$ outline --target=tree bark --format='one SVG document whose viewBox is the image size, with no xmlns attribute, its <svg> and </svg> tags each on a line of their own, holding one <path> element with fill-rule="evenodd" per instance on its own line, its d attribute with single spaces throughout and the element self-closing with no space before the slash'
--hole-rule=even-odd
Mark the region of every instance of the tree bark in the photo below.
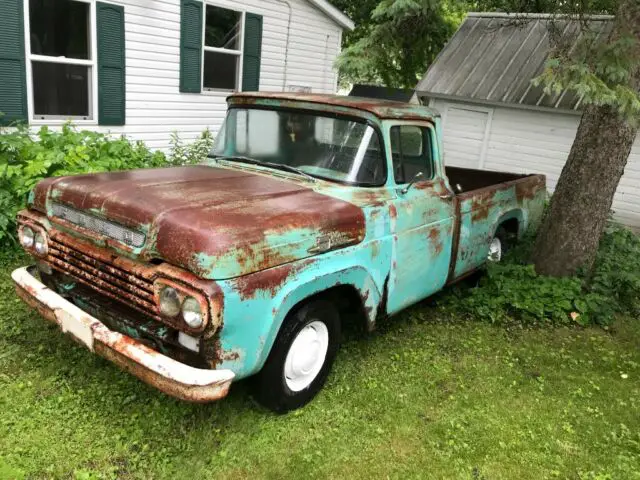
<svg viewBox="0 0 640 480">
<path fill-rule="evenodd" d="M 610 211 L 614 195 L 628 159 L 637 131 L 621 118 L 611 107 L 590 105 L 585 109 L 571 150 L 553 195 L 549 212 L 542 224 L 534 246 L 534 265 L 539 274 L 555 276 L 573 275 L 580 267 L 591 268 L 597 251 L 598 245 Z"/>
<path fill-rule="evenodd" d="M 560 276 L 574 275 L 579 268 L 591 270 L 616 191 L 638 131 L 611 106 L 588 105 L 584 110 L 578 130 L 567 161 L 563 169 L 551 201 L 550 209 L 540 228 L 533 250 L 533 262 L 538 273 L 543 275 Z M 611 38 L 615 39 L 622 33 L 631 34 L 640 41 L 640 8 L 638 0 L 621 0 Z M 636 66 L 630 83 L 637 92 L 640 82 L 640 67 Z"/>
</svg>

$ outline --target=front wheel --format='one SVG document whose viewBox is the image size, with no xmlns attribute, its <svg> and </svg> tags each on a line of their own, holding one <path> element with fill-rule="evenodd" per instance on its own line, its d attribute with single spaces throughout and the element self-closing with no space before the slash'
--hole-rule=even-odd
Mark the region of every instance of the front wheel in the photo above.
<svg viewBox="0 0 640 480">
<path fill-rule="evenodd" d="M 254 383 L 256 399 L 264 406 L 278 413 L 284 413 L 301 407 L 313 399 L 323 386 L 327 378 L 339 347 L 340 321 L 338 312 L 330 302 L 320 299 L 310 301 L 290 314 L 284 322 L 265 365 L 256 377 Z"/>
</svg>

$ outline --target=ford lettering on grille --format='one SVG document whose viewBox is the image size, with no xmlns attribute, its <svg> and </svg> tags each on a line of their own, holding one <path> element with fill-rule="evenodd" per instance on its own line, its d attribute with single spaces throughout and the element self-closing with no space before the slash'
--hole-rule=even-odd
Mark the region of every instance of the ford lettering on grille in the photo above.
<svg viewBox="0 0 640 480">
<path fill-rule="evenodd" d="M 55 203 L 52 207 L 53 214 L 54 216 L 65 220 L 73 224 L 103 235 L 123 243 L 132 247 L 141 247 L 145 241 L 145 234 L 132 230 L 112 222 L 94 216 L 67 206 Z"/>
</svg>

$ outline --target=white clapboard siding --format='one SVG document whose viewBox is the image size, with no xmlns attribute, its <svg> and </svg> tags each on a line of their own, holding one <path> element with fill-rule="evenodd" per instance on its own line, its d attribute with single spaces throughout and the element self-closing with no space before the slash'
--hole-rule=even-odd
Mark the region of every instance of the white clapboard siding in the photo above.
<svg viewBox="0 0 640 480">
<path fill-rule="evenodd" d="M 541 173 L 547 175 L 547 185 L 550 192 L 554 190 L 573 143 L 580 119 L 580 115 L 505 107 L 492 107 L 433 99 L 430 105 L 442 112 L 446 162 L 450 165 L 518 173 Z M 636 229 L 640 229 L 640 136 L 635 143 L 616 194 L 612 208 L 618 220 Z M 474 133 L 480 130 L 476 123 L 482 114 L 490 116 L 490 124 L 485 136 L 480 139 L 469 133 L 469 126 Z M 460 120 L 460 112 L 469 111 L 468 119 Z M 476 149 L 475 155 L 470 150 L 474 145 Z M 483 154 L 482 147 L 483 141 L 486 146 Z M 475 163 L 471 164 L 470 159 L 475 159 Z M 453 108 L 454 116 L 450 116 Z"/>
<path fill-rule="evenodd" d="M 121 127 L 98 127 L 97 122 L 77 122 L 82 128 L 125 135 L 133 139 L 143 141 L 152 148 L 166 150 L 169 146 L 170 134 L 176 130 L 184 141 L 196 139 L 206 127 L 216 134 L 226 114 L 226 98 L 231 92 L 203 92 L 199 94 L 179 93 L 180 49 L 180 0 L 108 0 L 125 7 L 126 105 L 126 125 Z M 287 49 L 287 31 L 289 23 L 289 9 L 286 2 L 278 0 L 216 0 L 209 3 L 219 6 L 263 15 L 263 30 L 260 87 L 263 91 L 287 91 L 291 85 L 310 87 L 314 93 L 335 93 L 337 85 L 337 75 L 333 65 L 340 50 L 342 27 L 306 0 L 288 0 L 292 7 L 288 47 L 288 61 L 285 86 L 285 60 Z M 34 127 L 48 123 L 33 121 Z"/>
</svg>

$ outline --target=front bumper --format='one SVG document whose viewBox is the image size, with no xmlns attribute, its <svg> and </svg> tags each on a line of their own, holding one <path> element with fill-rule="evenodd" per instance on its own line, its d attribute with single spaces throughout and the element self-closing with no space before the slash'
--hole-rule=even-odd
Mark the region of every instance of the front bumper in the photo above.
<svg viewBox="0 0 640 480">
<path fill-rule="evenodd" d="M 193 402 L 204 403 L 214 401 L 226 396 L 235 374 L 229 370 L 216 370 L 200 369 L 188 366 L 159 353 L 134 339 L 111 330 L 96 318 L 88 314 L 43 284 L 31 273 L 33 267 L 24 267 L 16 270 L 11 274 L 16 287 L 16 292 L 27 304 L 35 308 L 42 316 L 58 325 L 62 331 L 71 335 L 90 350 L 111 361 L 130 373 L 167 394 L 180 399 Z"/>
</svg>

